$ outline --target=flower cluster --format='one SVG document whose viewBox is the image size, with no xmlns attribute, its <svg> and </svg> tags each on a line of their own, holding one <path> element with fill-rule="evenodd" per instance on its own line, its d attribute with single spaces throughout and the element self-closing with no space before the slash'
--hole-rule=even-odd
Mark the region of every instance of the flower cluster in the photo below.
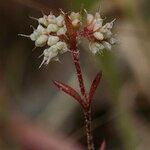
<svg viewBox="0 0 150 150">
<path fill-rule="evenodd" d="M 61 11 L 61 14 L 58 16 L 56 16 L 51 13 L 47 16 L 48 15 L 43 15 L 43 17 L 37 19 L 35 18 L 38 21 L 38 25 L 36 29 L 35 28 L 32 34 L 28 36 L 31 40 L 35 42 L 35 46 L 38 47 L 45 47 L 45 49 L 42 54 L 44 56 L 40 68 L 43 64 L 47 65 L 51 60 L 59 60 L 58 55 L 67 52 L 69 49 L 69 44 L 68 39 L 70 38 L 67 29 L 68 29 L 67 24 L 65 20 L 65 13 Z M 70 23 L 72 28 L 78 33 L 77 36 L 82 36 L 88 39 L 89 41 L 89 47 L 92 53 L 95 54 L 97 53 L 101 53 L 103 49 L 107 49 L 110 50 L 112 45 L 116 43 L 116 39 L 114 38 L 112 33 L 111 30 L 113 26 L 114 20 L 111 22 L 104 25 L 103 24 L 104 19 L 101 18 L 100 13 L 96 13 L 95 15 L 89 14 L 86 12 L 87 15 L 86 24 L 83 28 L 83 32 L 80 28 L 82 24 L 81 18 L 82 20 L 82 18 L 80 13 L 71 12 L 70 14 L 67 14 L 69 19 L 69 23 Z"/>
<path fill-rule="evenodd" d="M 112 32 L 111 30 L 113 26 L 114 20 L 111 22 L 107 23 L 103 25 L 104 19 L 101 18 L 100 13 L 96 13 L 95 16 L 86 12 L 87 14 L 87 24 L 84 28 L 83 35 L 88 38 L 89 42 L 89 47 L 92 53 L 95 54 L 99 52 L 100 53 L 102 53 L 102 50 L 105 49 L 111 50 L 113 43 L 114 45 L 117 41 L 113 36 Z"/>
</svg>

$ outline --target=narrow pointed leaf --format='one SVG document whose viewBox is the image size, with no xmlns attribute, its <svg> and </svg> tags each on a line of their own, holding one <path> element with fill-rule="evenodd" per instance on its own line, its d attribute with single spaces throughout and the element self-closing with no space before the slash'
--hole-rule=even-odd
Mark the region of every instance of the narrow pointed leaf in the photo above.
<svg viewBox="0 0 150 150">
<path fill-rule="evenodd" d="M 101 145 L 99 150 L 106 150 L 106 144 L 105 140 L 104 140 Z"/>
<path fill-rule="evenodd" d="M 100 73 L 98 73 L 92 83 L 89 94 L 89 104 L 91 104 L 92 99 L 99 84 L 101 80 L 102 75 L 101 71 Z"/>
<path fill-rule="evenodd" d="M 63 83 L 58 81 L 54 81 L 53 83 L 61 90 L 71 96 L 75 99 L 83 106 L 84 105 L 83 101 L 81 97 L 76 90 L 75 90 L 71 87 Z"/>
</svg>

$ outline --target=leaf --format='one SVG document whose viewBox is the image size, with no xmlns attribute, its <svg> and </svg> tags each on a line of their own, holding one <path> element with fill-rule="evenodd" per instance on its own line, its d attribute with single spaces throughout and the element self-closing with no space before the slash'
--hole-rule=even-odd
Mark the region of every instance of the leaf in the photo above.
<svg viewBox="0 0 150 150">
<path fill-rule="evenodd" d="M 99 150 L 106 150 L 106 144 L 105 140 L 104 140 L 101 145 Z"/>
<path fill-rule="evenodd" d="M 96 76 L 92 83 L 89 94 L 89 106 L 91 103 L 92 99 L 99 84 L 102 76 L 102 74 L 100 71 Z"/>
<path fill-rule="evenodd" d="M 84 102 L 81 97 L 76 90 L 75 90 L 71 87 L 59 81 L 53 81 L 54 84 L 61 90 L 71 96 L 75 99 L 84 107 L 85 103 L 84 105 Z"/>
</svg>

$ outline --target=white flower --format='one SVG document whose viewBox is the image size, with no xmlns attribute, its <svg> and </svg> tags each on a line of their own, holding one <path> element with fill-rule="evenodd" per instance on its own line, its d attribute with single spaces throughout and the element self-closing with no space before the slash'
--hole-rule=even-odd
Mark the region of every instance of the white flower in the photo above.
<svg viewBox="0 0 150 150">
<path fill-rule="evenodd" d="M 35 46 L 37 47 L 41 47 L 46 46 L 50 48 L 45 49 L 42 54 L 44 56 L 40 68 L 43 64 L 47 65 L 52 59 L 56 61 L 58 61 L 58 55 L 64 53 L 68 51 L 68 42 L 71 42 L 71 37 L 68 36 L 77 36 L 75 37 L 78 43 L 79 43 L 82 36 L 86 37 L 89 41 L 89 45 L 90 51 L 94 54 L 98 53 L 102 53 L 103 49 L 106 49 L 111 50 L 113 44 L 117 43 L 116 37 L 115 39 L 112 32 L 113 25 L 115 20 L 114 20 L 103 25 L 103 23 L 104 19 L 102 19 L 100 13 L 98 12 L 94 14 L 96 15 L 88 14 L 86 10 L 85 11 L 87 16 L 86 21 L 86 25 L 82 27 L 80 32 L 80 25 L 82 25 L 82 20 L 81 22 L 82 17 L 80 13 L 71 12 L 69 16 L 67 12 L 66 14 L 65 14 L 62 10 L 60 15 L 56 16 L 51 13 L 48 16 L 43 14 L 43 17 L 36 19 L 38 18 L 31 17 L 32 19 L 37 20 L 39 24 L 38 25 L 36 29 L 34 29 L 33 33 L 29 35 L 19 34 L 22 36 L 30 38 L 31 40 L 35 42 Z M 72 28 L 73 26 L 75 30 L 70 30 L 72 33 L 72 31 L 78 33 L 76 34 L 67 34 L 67 29 Z M 66 15 L 68 15 L 69 19 L 70 19 L 67 25 L 66 23 L 65 16 Z M 70 21 L 71 21 L 70 27 L 69 25 Z"/>
<path fill-rule="evenodd" d="M 44 50 L 43 54 L 44 56 L 43 60 L 39 67 L 40 69 L 43 64 L 45 65 L 48 65 L 51 60 L 52 59 L 56 57 L 57 57 L 58 53 L 57 49 L 56 48 L 52 46 L 52 47 L 49 48 Z"/>
<path fill-rule="evenodd" d="M 57 21 L 55 16 L 51 13 L 50 12 L 50 16 L 49 14 L 47 18 L 49 24 L 56 24 Z"/>
<path fill-rule="evenodd" d="M 104 39 L 104 35 L 100 32 L 94 32 L 94 34 L 93 34 L 96 39 L 99 40 L 103 40 Z"/>
<path fill-rule="evenodd" d="M 95 54 L 99 52 L 100 54 L 102 51 L 105 47 L 100 43 L 95 42 L 91 42 L 89 45 L 89 47 L 92 53 Z"/>
<path fill-rule="evenodd" d="M 55 44 L 59 41 L 59 37 L 55 36 L 49 35 L 47 43 L 50 47 L 51 46 Z"/>
<path fill-rule="evenodd" d="M 44 16 L 38 19 L 38 22 L 43 25 L 45 26 L 49 25 L 48 24 L 47 16 L 45 14 Z"/>
<path fill-rule="evenodd" d="M 72 24 L 74 27 L 78 27 L 80 25 L 81 21 L 81 15 L 78 11 L 78 13 L 73 12 L 70 14 L 70 18 L 72 22 Z"/>
<path fill-rule="evenodd" d="M 30 39 L 33 41 L 36 41 L 38 37 L 39 36 L 35 33 L 37 32 L 35 32 L 30 35 Z"/>
<path fill-rule="evenodd" d="M 45 28 L 41 25 L 39 24 L 36 30 L 34 30 L 40 34 L 46 34 L 47 32 L 46 28 Z"/>
<path fill-rule="evenodd" d="M 102 42 L 104 47 L 108 50 L 111 50 L 112 47 L 110 43 L 105 41 Z"/>
<path fill-rule="evenodd" d="M 48 39 L 48 36 L 46 35 L 40 35 L 35 42 L 35 46 L 37 47 L 41 47 L 45 45 Z"/>
<path fill-rule="evenodd" d="M 60 53 L 62 54 L 68 51 L 68 48 L 66 43 L 65 42 L 61 42 L 61 41 L 56 44 L 56 45 Z"/>
<path fill-rule="evenodd" d="M 56 24 L 60 27 L 62 27 L 64 24 L 64 17 L 61 15 L 59 15 L 56 19 Z"/>
<path fill-rule="evenodd" d="M 45 49 L 42 55 L 44 55 L 43 60 L 40 66 L 39 65 L 39 69 L 43 64 L 48 65 L 48 64 L 52 59 L 56 61 L 60 60 L 58 58 L 58 54 L 60 53 L 61 54 L 66 52 L 67 50 L 68 52 L 67 44 L 64 42 L 60 42 L 62 41 L 58 42 L 54 45 L 50 47 L 47 49 Z"/>
<path fill-rule="evenodd" d="M 53 32 L 57 32 L 59 28 L 56 24 L 49 24 L 47 28 L 47 32 L 49 33 Z"/>
<path fill-rule="evenodd" d="M 93 22 L 94 18 L 95 17 L 91 14 L 87 14 L 87 25 L 91 24 Z"/>
<path fill-rule="evenodd" d="M 67 31 L 67 29 L 65 25 L 64 27 L 61 27 L 57 32 L 58 37 L 60 35 L 65 35 Z"/>
<path fill-rule="evenodd" d="M 96 13 L 95 16 L 91 14 L 88 14 L 86 11 L 87 17 L 87 26 L 84 28 L 87 33 L 84 35 L 89 39 L 90 43 L 89 47 L 93 54 L 96 54 L 98 52 L 102 52 L 101 50 L 105 49 L 110 50 L 111 50 L 113 44 L 117 43 L 116 42 L 115 38 L 113 38 L 113 35 L 111 30 L 113 27 L 114 22 L 115 20 L 112 21 L 107 23 L 104 26 L 103 24 L 103 20 L 100 15 L 100 13 Z M 90 33 L 89 35 L 87 34 Z"/>
</svg>

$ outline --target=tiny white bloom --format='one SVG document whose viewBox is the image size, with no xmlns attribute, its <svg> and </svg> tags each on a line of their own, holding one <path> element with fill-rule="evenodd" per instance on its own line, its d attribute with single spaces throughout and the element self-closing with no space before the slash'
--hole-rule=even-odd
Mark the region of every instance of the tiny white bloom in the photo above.
<svg viewBox="0 0 150 150">
<path fill-rule="evenodd" d="M 55 36 L 49 35 L 47 43 L 50 47 L 51 46 L 55 44 L 59 41 L 59 37 Z"/>
<path fill-rule="evenodd" d="M 102 27 L 103 21 L 102 19 L 97 19 L 96 21 L 95 19 L 94 28 L 93 26 L 93 31 L 95 31 L 101 28 Z"/>
<path fill-rule="evenodd" d="M 35 42 L 35 46 L 37 47 L 41 47 L 45 45 L 48 39 L 48 36 L 46 35 L 40 35 Z"/>
<path fill-rule="evenodd" d="M 47 19 L 49 24 L 56 24 L 57 21 L 55 16 L 53 14 L 49 14 L 51 15 L 48 15 Z"/>
<path fill-rule="evenodd" d="M 59 27 L 63 26 L 64 24 L 64 17 L 61 15 L 60 15 L 56 18 L 56 22 Z"/>
<path fill-rule="evenodd" d="M 35 33 L 33 33 L 30 35 L 30 39 L 33 41 L 36 41 L 38 37 Z"/>
<path fill-rule="evenodd" d="M 75 18 L 72 22 L 72 25 L 75 27 L 79 25 L 80 24 L 80 20 L 76 19 Z"/>
<path fill-rule="evenodd" d="M 91 14 L 87 14 L 87 23 L 88 25 L 91 24 L 94 19 L 94 16 Z"/>
<path fill-rule="evenodd" d="M 51 60 L 52 59 L 56 57 L 57 57 L 58 53 L 59 52 L 53 49 L 55 48 L 51 47 L 49 48 L 44 50 L 43 55 L 44 55 L 42 63 L 41 63 L 39 67 L 40 69 L 43 64 L 45 65 L 48 65 Z"/>
<path fill-rule="evenodd" d="M 95 17 L 97 19 L 101 19 L 101 16 L 99 12 L 96 12 Z"/>
<path fill-rule="evenodd" d="M 65 35 L 67 31 L 67 29 L 65 25 L 64 27 L 60 28 L 57 32 L 58 37 L 60 35 Z"/>
<path fill-rule="evenodd" d="M 110 37 L 110 43 L 113 45 L 119 43 L 119 40 L 116 38 L 112 37 L 111 39 Z"/>
<path fill-rule="evenodd" d="M 34 30 L 40 34 L 46 34 L 47 32 L 47 31 L 43 26 L 39 24 L 36 30 Z"/>
<path fill-rule="evenodd" d="M 56 45 L 57 46 L 60 53 L 64 53 L 68 51 L 68 48 L 66 43 L 64 42 L 59 41 Z"/>
<path fill-rule="evenodd" d="M 96 32 L 93 34 L 96 39 L 99 40 L 103 40 L 104 38 L 103 34 L 100 32 Z"/>
<path fill-rule="evenodd" d="M 48 25 L 47 16 L 45 14 L 44 16 L 38 19 L 38 22 L 43 25 L 46 26 Z"/>
<path fill-rule="evenodd" d="M 47 28 L 47 32 L 49 33 L 53 32 L 57 32 L 59 28 L 58 27 L 56 24 L 49 24 Z"/>
<path fill-rule="evenodd" d="M 78 11 L 78 13 L 73 12 L 70 14 L 70 18 L 72 22 L 72 24 L 74 27 L 78 27 L 80 25 L 81 19 L 81 15 Z"/>
<path fill-rule="evenodd" d="M 72 12 L 70 15 L 71 20 L 75 20 L 76 19 L 81 20 L 81 15 L 78 11 L 78 13 Z"/>
<path fill-rule="evenodd" d="M 105 47 L 100 43 L 95 42 L 91 42 L 89 45 L 89 47 L 92 53 L 95 54 L 99 52 L 101 53 L 101 52 Z"/>
<path fill-rule="evenodd" d="M 102 42 L 102 43 L 104 47 L 108 50 L 111 50 L 112 47 L 110 43 L 105 41 Z"/>
</svg>

